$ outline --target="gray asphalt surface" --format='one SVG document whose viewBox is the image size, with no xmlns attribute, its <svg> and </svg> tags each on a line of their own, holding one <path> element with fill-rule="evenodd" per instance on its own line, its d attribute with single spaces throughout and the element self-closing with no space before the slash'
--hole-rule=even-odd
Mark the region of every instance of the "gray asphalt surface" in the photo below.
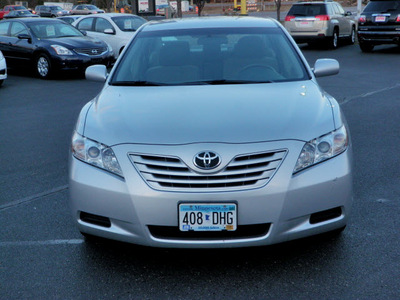
<svg viewBox="0 0 400 300">
<path fill-rule="evenodd" d="M 400 156 L 397 148 L 400 143 L 400 84 L 398 72 L 400 68 L 400 49 L 395 47 L 378 47 L 374 53 L 364 55 L 355 45 L 342 47 L 335 51 L 301 46 L 303 52 L 311 64 L 318 58 L 330 57 L 338 59 L 341 65 L 340 75 L 319 79 L 320 84 L 341 103 L 351 129 L 355 158 L 355 196 L 350 223 L 340 237 L 313 238 L 269 247 L 237 249 L 199 250 L 154 249 L 113 242 L 98 241 L 86 242 L 73 225 L 66 203 L 68 195 L 67 168 L 69 141 L 76 118 L 81 106 L 97 94 L 101 88 L 101 84 L 86 81 L 72 74 L 55 80 L 43 81 L 22 73 L 11 73 L 0 92 L 0 299 L 281 299 L 400 299 Z"/>
</svg>

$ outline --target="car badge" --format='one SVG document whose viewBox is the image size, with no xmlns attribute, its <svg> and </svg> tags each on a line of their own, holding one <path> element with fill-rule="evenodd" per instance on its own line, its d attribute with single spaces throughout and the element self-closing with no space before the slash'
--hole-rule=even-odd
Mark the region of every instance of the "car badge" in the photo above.
<svg viewBox="0 0 400 300">
<path fill-rule="evenodd" d="M 217 153 L 210 151 L 202 151 L 195 155 L 194 160 L 194 165 L 199 168 L 205 170 L 210 170 L 215 168 L 219 166 L 221 162 L 221 158 L 220 157 Z"/>
<path fill-rule="evenodd" d="M 93 49 L 91 52 L 93 53 L 91 54 L 98 54 L 98 53 L 97 49 Z"/>
</svg>

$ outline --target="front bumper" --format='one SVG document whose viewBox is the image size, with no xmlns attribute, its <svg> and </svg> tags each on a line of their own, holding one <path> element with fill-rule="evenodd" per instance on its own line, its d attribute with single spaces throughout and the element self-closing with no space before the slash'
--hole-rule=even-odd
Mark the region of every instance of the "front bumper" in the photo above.
<svg viewBox="0 0 400 300">
<path fill-rule="evenodd" d="M 112 52 L 110 51 L 102 55 L 94 56 L 77 55 L 65 56 L 53 56 L 52 61 L 56 69 L 63 70 L 83 70 L 92 65 L 99 64 L 110 66 L 114 63 L 115 59 Z"/>
<path fill-rule="evenodd" d="M 337 229 L 346 225 L 352 202 L 352 166 L 351 149 L 334 158 L 292 175 L 293 169 L 304 143 L 297 141 L 287 141 L 242 145 L 200 144 L 173 146 L 160 146 L 120 145 L 113 148 L 124 174 L 124 179 L 89 165 L 71 157 L 69 178 L 70 206 L 75 223 L 81 232 L 126 242 L 155 247 L 196 248 L 239 247 L 268 245 L 318 234 Z M 287 155 L 277 171 L 266 185 L 259 188 L 240 189 L 214 192 L 181 192 L 155 190 L 148 185 L 139 174 L 128 157 L 127 153 L 168 154 L 183 157 L 188 153 L 197 153 L 205 148 L 214 150 L 222 155 L 233 155 L 233 153 L 254 153 L 267 150 L 287 149 Z M 208 235 L 185 234 L 178 230 L 178 204 L 184 202 L 235 202 L 238 206 L 238 232 L 232 234 Z"/>
</svg>

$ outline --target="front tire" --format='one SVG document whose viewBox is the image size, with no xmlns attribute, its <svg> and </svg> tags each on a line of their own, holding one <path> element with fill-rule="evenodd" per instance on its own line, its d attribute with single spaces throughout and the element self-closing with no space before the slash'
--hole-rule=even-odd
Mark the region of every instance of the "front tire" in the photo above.
<svg viewBox="0 0 400 300">
<path fill-rule="evenodd" d="M 47 55 L 43 53 L 42 53 L 38 55 L 35 61 L 35 67 L 36 73 L 40 79 L 48 79 L 51 77 L 52 73 L 52 66 L 51 61 Z"/>
</svg>

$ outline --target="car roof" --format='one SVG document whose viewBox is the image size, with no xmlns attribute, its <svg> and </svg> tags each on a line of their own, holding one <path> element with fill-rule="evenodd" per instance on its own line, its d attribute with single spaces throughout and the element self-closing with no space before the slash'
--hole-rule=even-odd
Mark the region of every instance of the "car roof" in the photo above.
<svg viewBox="0 0 400 300">
<path fill-rule="evenodd" d="M 279 26 L 276 20 L 270 18 L 248 17 L 250 16 L 240 17 L 236 17 L 222 16 L 220 17 L 205 17 L 197 18 L 199 17 L 167 20 L 155 21 L 150 22 L 145 25 L 142 30 L 145 31 L 170 30 L 183 29 L 212 28 L 233 28 L 237 27 L 241 28 L 246 27 L 250 28 L 253 27 L 278 28 Z"/>
<path fill-rule="evenodd" d="M 31 17 L 27 18 L 19 18 L 15 20 L 11 20 L 13 21 L 17 21 L 22 22 L 27 24 L 34 23 L 42 23 L 46 22 L 50 23 L 55 22 L 60 23 L 58 22 L 65 23 L 61 20 L 56 19 L 58 18 L 44 18 Z"/>
</svg>

